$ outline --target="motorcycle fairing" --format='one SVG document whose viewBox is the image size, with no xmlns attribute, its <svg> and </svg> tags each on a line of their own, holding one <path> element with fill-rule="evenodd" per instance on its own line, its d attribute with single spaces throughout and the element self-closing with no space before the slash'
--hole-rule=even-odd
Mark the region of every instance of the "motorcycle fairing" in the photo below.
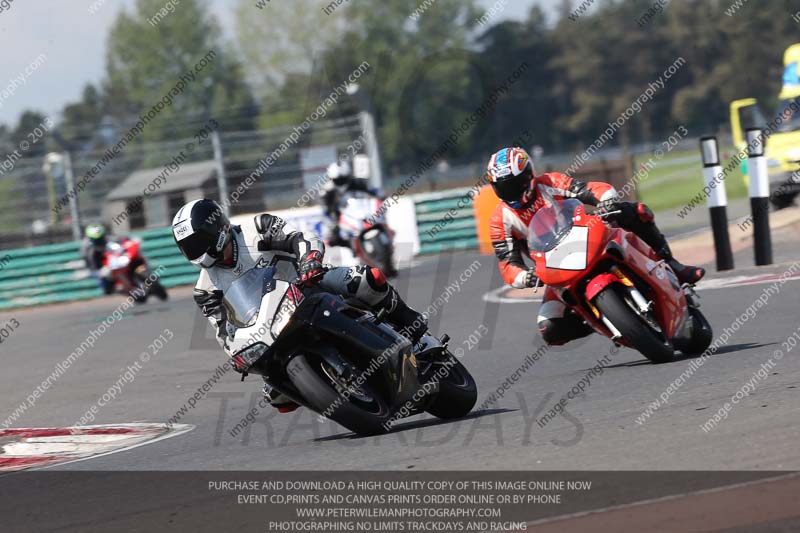
<svg viewBox="0 0 800 533">
<path fill-rule="evenodd" d="M 281 379 L 282 370 L 291 358 L 300 353 L 316 355 L 341 372 L 351 365 L 356 375 L 365 375 L 365 381 L 386 392 L 388 403 L 400 405 L 412 399 L 414 393 L 421 387 L 415 367 L 416 363 L 410 341 L 385 324 L 376 322 L 372 314 L 349 304 L 339 296 L 318 292 L 307 296 L 295 312 L 289 325 L 253 367 L 253 372 L 269 376 L 270 383 L 280 389 L 287 386 L 287 379 Z M 391 383 L 397 383 L 397 387 L 391 387 Z"/>
<path fill-rule="evenodd" d="M 611 233 L 609 242 L 604 249 L 603 258 L 613 257 L 618 260 L 620 269 L 633 274 L 633 278 L 640 280 L 652 288 L 654 297 L 658 299 L 654 307 L 657 319 L 664 329 L 668 338 L 673 337 L 680 329 L 686 316 L 682 311 L 686 305 L 684 293 L 679 286 L 675 286 L 668 266 L 654 254 L 651 248 L 634 234 L 619 228 L 608 228 Z M 585 294 L 586 300 L 591 302 L 604 289 L 613 283 L 627 284 L 620 277 L 611 273 L 606 272 L 596 275 L 588 284 Z"/>
<path fill-rule="evenodd" d="M 598 216 L 587 216 L 584 205 L 574 206 L 571 227 L 566 234 L 546 237 L 559 240 L 552 249 L 541 248 L 546 251 L 532 250 L 530 255 L 537 265 L 537 274 L 544 284 L 562 288 L 562 300 L 572 300 L 571 306 L 597 330 L 608 332 L 592 302 L 601 291 L 614 283 L 631 286 L 641 283 L 646 284 L 657 297 L 655 308 L 656 317 L 669 337 L 674 336 L 680 329 L 686 316 L 682 311 L 685 305 L 685 296 L 680 286 L 675 284 L 675 277 L 665 262 L 660 260 L 653 250 L 633 233 L 620 228 L 607 226 Z M 621 275 L 609 270 L 608 261 L 616 264 Z M 575 290 L 580 294 L 572 294 L 570 290 Z M 581 264 L 585 265 L 583 269 L 577 268 Z"/>
</svg>

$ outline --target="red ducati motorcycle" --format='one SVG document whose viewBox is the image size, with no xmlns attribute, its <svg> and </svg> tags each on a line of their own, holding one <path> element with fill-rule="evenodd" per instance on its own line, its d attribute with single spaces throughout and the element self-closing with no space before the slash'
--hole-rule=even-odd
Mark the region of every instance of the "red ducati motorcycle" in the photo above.
<svg viewBox="0 0 800 533">
<path fill-rule="evenodd" d="M 132 295 L 140 303 L 144 303 L 151 294 L 162 300 L 168 299 L 167 291 L 152 274 L 147 262 L 141 252 L 141 240 L 124 238 L 117 242 L 108 242 L 103 258 L 103 267 L 113 281 L 116 291 Z"/>
<path fill-rule="evenodd" d="M 563 302 L 581 317 L 597 332 L 617 343 L 637 350 L 654 363 L 672 362 L 676 349 L 687 355 L 701 354 L 712 342 L 712 328 L 701 312 L 698 298 L 692 285 L 680 283 L 673 270 L 645 243 L 634 234 L 623 229 L 607 225 L 603 217 L 614 213 L 587 214 L 585 205 L 574 198 L 563 201 L 551 201 L 549 205 L 538 210 L 529 224 L 529 254 L 536 263 L 536 273 L 541 281 L 556 291 Z"/>
</svg>

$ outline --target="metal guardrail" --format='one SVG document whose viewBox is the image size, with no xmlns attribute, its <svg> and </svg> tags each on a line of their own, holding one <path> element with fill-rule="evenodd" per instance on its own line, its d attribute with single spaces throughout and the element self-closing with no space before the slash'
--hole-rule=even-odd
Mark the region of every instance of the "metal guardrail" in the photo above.
<svg viewBox="0 0 800 533">
<path fill-rule="evenodd" d="M 432 254 L 447 251 L 474 249 L 478 247 L 478 241 L 473 210 L 471 202 L 465 206 L 459 206 L 459 202 L 470 189 L 465 187 L 446 191 L 416 195 L 414 197 L 420 243 L 420 254 Z M 447 214 L 452 209 L 452 220 L 445 220 Z"/>
<path fill-rule="evenodd" d="M 89 274 L 80 255 L 79 244 L 72 242 L 10 251 L 1 255 L 8 258 L 0 274 L 0 310 L 7 309 L 95 298 L 103 295 L 96 281 Z M 160 279 L 165 287 L 193 284 L 198 277 L 198 269 L 186 261 L 175 247 L 170 228 L 163 228 L 132 234 L 143 239 L 142 251 L 153 269 L 164 266 Z"/>
<path fill-rule="evenodd" d="M 89 274 L 80 255 L 78 243 L 70 242 L 0 252 L 0 257 L 6 258 L 0 269 L 0 310 L 63 302 L 83 300 L 101 297 L 102 293 L 96 281 Z M 414 196 L 421 244 L 420 254 L 431 254 L 446 251 L 474 249 L 478 246 L 474 217 L 471 204 L 458 208 L 458 202 L 469 189 L 463 188 Z M 160 279 L 165 287 L 194 284 L 198 275 L 198 269 L 186 261 L 175 246 L 170 228 L 161 228 L 131 234 L 143 240 L 142 251 L 153 269 L 164 266 Z M 455 211 L 451 221 L 443 223 L 446 214 L 454 207 Z"/>
</svg>

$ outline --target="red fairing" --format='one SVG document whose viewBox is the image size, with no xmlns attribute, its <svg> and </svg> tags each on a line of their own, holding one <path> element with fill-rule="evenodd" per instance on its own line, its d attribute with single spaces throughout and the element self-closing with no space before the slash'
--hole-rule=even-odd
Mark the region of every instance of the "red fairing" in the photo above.
<svg viewBox="0 0 800 533">
<path fill-rule="evenodd" d="M 603 273 L 594 278 L 587 287 L 586 292 L 586 299 L 591 302 L 601 291 L 613 283 L 621 283 L 620 279 L 616 275 L 609 273 Z"/>
<path fill-rule="evenodd" d="M 575 219 L 573 223 L 575 227 L 588 227 L 588 237 L 586 245 L 587 259 L 586 267 L 582 270 L 565 270 L 554 268 L 548 268 L 545 259 L 545 254 L 533 251 L 530 256 L 536 263 L 537 275 L 544 284 L 559 287 L 568 286 L 584 278 L 587 272 L 592 270 L 598 261 L 604 257 L 604 249 L 609 240 L 619 239 L 618 230 L 609 228 L 597 217 L 586 215 L 585 207 L 581 207 L 575 211 Z"/>
<path fill-rule="evenodd" d="M 569 242 L 559 251 L 559 244 L 547 252 L 532 251 L 530 255 L 536 262 L 536 274 L 559 299 L 601 334 L 608 337 L 612 335 L 597 314 L 598 310 L 594 306 L 594 299 L 606 288 L 615 283 L 628 287 L 639 286 L 644 297 L 654 303 L 654 317 L 668 338 L 672 338 L 678 333 L 687 315 L 686 297 L 674 274 L 648 245 L 631 232 L 620 228 L 607 226 L 600 217 L 586 214 L 585 208 L 581 206 L 573 211 Z M 538 225 L 548 226 L 548 212 L 544 212 L 530 223 L 536 235 L 546 235 L 545 227 L 537 230 Z M 582 251 L 585 255 L 585 260 L 576 263 L 574 257 L 580 255 Z M 616 341 L 628 345 L 625 338 Z M 512 267 L 501 264 L 501 269 Z M 648 216 L 644 210 L 641 215 Z"/>
<path fill-rule="evenodd" d="M 104 254 L 103 263 L 104 267 L 111 267 L 115 258 L 122 257 L 127 257 L 129 260 L 125 266 L 112 269 L 111 271 L 114 282 L 117 288 L 125 292 L 129 291 L 136 285 L 131 278 L 135 269 L 147 264 L 141 253 L 141 241 L 137 239 L 122 238 L 116 243 L 120 246 L 114 251 L 107 249 Z"/>
<path fill-rule="evenodd" d="M 511 285 L 519 274 L 527 269 L 523 257 L 528 254 L 526 242 L 528 235 L 528 224 L 536 212 L 545 205 L 543 191 L 558 201 L 571 198 L 593 205 L 607 198 L 614 190 L 612 186 L 603 182 L 581 182 L 557 171 L 536 176 L 531 182 L 535 197 L 530 206 L 519 209 L 514 209 L 504 202 L 500 202 L 490 218 L 490 237 L 504 282 Z"/>
<path fill-rule="evenodd" d="M 133 239 L 126 239 L 121 242 L 127 253 L 131 259 L 137 258 L 140 254 L 141 242 Z"/>
</svg>

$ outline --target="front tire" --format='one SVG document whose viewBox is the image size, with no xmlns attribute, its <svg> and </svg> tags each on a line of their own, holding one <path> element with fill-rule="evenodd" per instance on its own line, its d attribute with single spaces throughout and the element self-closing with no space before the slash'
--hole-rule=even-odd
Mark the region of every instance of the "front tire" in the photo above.
<svg viewBox="0 0 800 533">
<path fill-rule="evenodd" d="M 287 372 L 292 382 L 312 408 L 320 414 L 331 411 L 328 417 L 358 435 L 374 435 L 387 432 L 388 428 L 383 425 L 389 414 L 388 406 L 379 395 L 372 394 L 367 384 L 361 385 L 361 390 L 371 401 L 371 407 L 369 402 L 356 403 L 357 399 L 352 395 L 347 399 L 336 389 L 336 385 L 326 371 L 324 360 L 300 354 L 294 357 L 287 365 Z"/>
<path fill-rule="evenodd" d="M 453 419 L 465 417 L 473 408 L 477 400 L 477 387 L 473 377 L 460 361 L 450 355 L 446 363 L 453 363 L 444 377 L 439 378 L 439 391 L 432 403 L 427 407 L 426 411 L 435 416 L 442 419 Z"/>
<path fill-rule="evenodd" d="M 633 347 L 654 363 L 659 364 L 670 362 L 674 359 L 675 351 L 671 344 L 657 332 L 642 318 L 634 310 L 627 302 L 624 288 L 618 284 L 614 283 L 599 293 L 595 300 L 595 305 L 606 318 L 617 328 L 624 338 Z"/>
</svg>

